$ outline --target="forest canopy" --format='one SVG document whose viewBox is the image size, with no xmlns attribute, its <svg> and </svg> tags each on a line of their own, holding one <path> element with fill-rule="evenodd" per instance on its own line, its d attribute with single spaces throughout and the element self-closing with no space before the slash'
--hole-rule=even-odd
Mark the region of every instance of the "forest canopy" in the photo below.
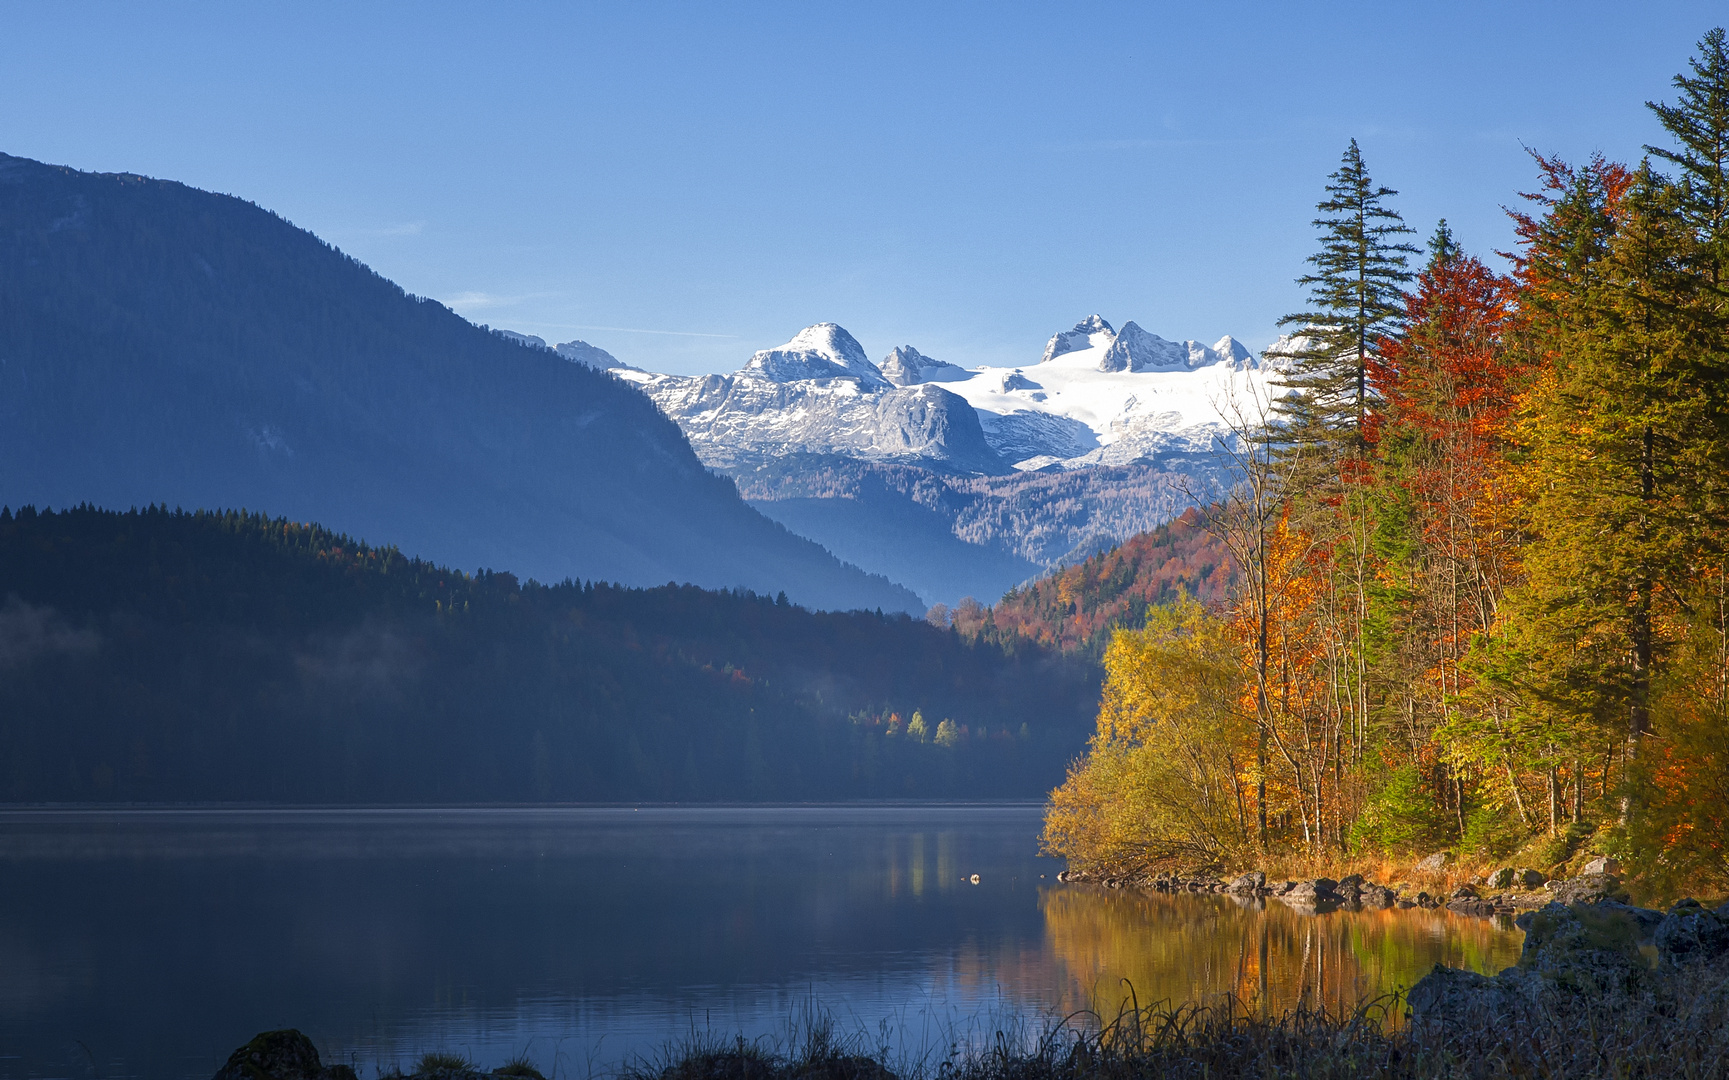
<svg viewBox="0 0 1729 1080">
<path fill-rule="evenodd" d="M 1310 304 L 1282 321 L 1289 335 L 1265 357 L 1282 372 L 1271 398 L 1247 405 L 1230 456 L 1240 481 L 1228 501 L 1206 513 L 1205 528 L 1229 549 L 1236 572 L 1221 603 L 1172 605 L 1111 640 L 1104 702 L 1089 752 L 1050 800 L 1045 843 L 1081 867 L 1109 871 L 1244 866 L 1272 857 L 1450 850 L 1560 864 L 1584 845 L 1619 856 L 1654 887 L 1729 888 L 1729 218 L 1729 52 L 1721 28 L 1705 35 L 1671 103 L 1649 105 L 1669 140 L 1630 166 L 1599 157 L 1575 164 L 1533 153 L 1538 183 L 1511 217 L 1517 240 L 1506 274 L 1460 248 L 1443 220 L 1422 252 L 1353 140 L 1318 206 L 1319 247 L 1301 278 Z"/>
<path fill-rule="evenodd" d="M 579 582 L 545 585 L 497 572 L 462 573 L 306 524 L 238 512 L 30 510 L 0 512 L 0 801 L 18 802 L 207 801 L 302 803 L 795 800 L 871 798 L 1036 798 L 1060 778 L 1062 763 L 1080 748 L 1098 685 L 1095 665 L 1025 643 L 976 642 L 901 614 L 813 612 L 776 597 L 675 585 L 647 589 Z"/>
</svg>

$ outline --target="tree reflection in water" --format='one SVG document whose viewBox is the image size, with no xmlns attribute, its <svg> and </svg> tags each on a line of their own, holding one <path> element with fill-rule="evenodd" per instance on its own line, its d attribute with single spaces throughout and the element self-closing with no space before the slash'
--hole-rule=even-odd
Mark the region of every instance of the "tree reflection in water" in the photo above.
<svg viewBox="0 0 1729 1080">
<path fill-rule="evenodd" d="M 1040 891 L 1048 945 L 1060 968 L 1061 1008 L 1070 1013 L 1088 1009 L 1108 1020 L 1126 1005 L 1197 1003 L 1231 993 L 1252 1010 L 1277 1015 L 1300 1003 L 1348 1011 L 1362 1002 L 1410 986 L 1437 962 L 1492 973 L 1516 962 L 1523 936 L 1507 919 L 1490 920 L 1419 909 L 1306 913 L 1277 901 L 1216 895 L 1159 894 L 1082 885 L 1060 885 Z"/>
</svg>

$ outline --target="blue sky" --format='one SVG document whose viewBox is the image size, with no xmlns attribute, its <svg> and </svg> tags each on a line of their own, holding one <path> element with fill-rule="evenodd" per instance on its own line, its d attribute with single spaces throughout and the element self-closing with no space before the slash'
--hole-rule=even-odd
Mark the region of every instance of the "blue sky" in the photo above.
<svg viewBox="0 0 1729 1080">
<path fill-rule="evenodd" d="M 1171 338 L 1235 335 L 1260 348 L 1302 298 L 1292 282 L 1313 246 L 1313 205 L 1349 138 L 1357 137 L 1374 178 L 1402 192 L 1395 204 L 1424 237 L 1444 215 L 1467 248 L 1486 253 L 1511 241 L 1503 209 L 1533 183 L 1523 144 L 1550 154 L 1630 158 L 1660 134 L 1641 103 L 1665 97 L 1700 35 L 1729 16 L 1720 3 L 1183 4 L 105 4 L 0 2 L 0 151 L 91 170 L 143 172 L 249 198 L 331 241 L 413 292 L 438 298 L 477 322 L 598 344 L 639 366 L 678 372 L 726 371 L 813 321 L 846 325 L 876 359 L 902 343 L 956 363 L 1034 363 L 1047 336 L 1093 311 Z"/>
</svg>

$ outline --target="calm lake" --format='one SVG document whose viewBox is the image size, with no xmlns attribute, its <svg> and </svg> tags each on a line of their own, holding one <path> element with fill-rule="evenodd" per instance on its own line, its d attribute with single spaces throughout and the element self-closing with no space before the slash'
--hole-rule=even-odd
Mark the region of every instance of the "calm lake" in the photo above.
<svg viewBox="0 0 1729 1080">
<path fill-rule="evenodd" d="M 924 805 L 876 807 L 253 811 L 0 812 L 0 1077 L 210 1077 L 233 1049 L 261 1030 L 296 1026 L 367 1079 L 433 1050 L 461 1053 L 488 1067 L 524 1051 L 550 1076 L 586 1078 L 695 1034 L 781 1036 L 818 1006 L 840 1028 L 914 1059 L 1022 1022 L 1023 1035 L 1078 1009 L 1113 1013 L 1131 985 L 1140 1001 L 1188 1001 L 1228 991 L 1276 1010 L 1303 998 L 1348 1003 L 1411 983 L 1437 961 L 1493 972 L 1516 959 L 1522 935 L 1505 924 L 1435 912 L 1395 911 L 1304 916 L 1272 901 L 1262 911 L 1224 897 L 1161 896 L 1057 884 L 1061 863 L 1036 856 L 1039 806 Z"/>
</svg>

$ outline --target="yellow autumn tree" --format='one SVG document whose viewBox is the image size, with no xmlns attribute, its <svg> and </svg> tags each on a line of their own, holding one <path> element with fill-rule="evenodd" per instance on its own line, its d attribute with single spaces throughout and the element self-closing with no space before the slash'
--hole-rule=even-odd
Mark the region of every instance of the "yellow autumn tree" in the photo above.
<svg viewBox="0 0 1729 1080">
<path fill-rule="evenodd" d="M 1241 701 L 1252 700 L 1238 646 L 1227 624 L 1191 599 L 1151 609 L 1145 629 L 1117 631 L 1105 655 L 1106 680 L 1098 724 L 1086 758 L 1072 767 L 1066 782 L 1052 795 L 1043 836 L 1044 847 L 1080 870 L 1105 867 L 1124 873 L 1176 868 L 1219 867 L 1236 861 L 1251 848 L 1254 834 L 1251 788 L 1256 741 L 1254 720 L 1239 709 Z"/>
</svg>

